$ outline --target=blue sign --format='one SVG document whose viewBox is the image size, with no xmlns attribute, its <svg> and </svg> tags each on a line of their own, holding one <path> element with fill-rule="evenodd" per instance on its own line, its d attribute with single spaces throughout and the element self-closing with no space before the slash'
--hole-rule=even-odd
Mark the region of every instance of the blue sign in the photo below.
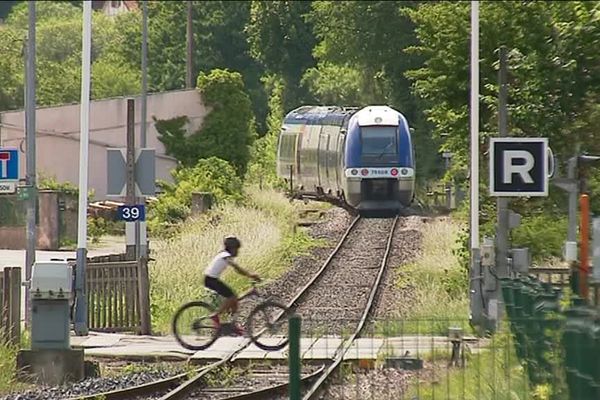
<svg viewBox="0 0 600 400">
<path fill-rule="evenodd" d="M 0 148 L 0 181 L 19 181 L 19 153 L 18 149 L 14 148 Z"/>
<path fill-rule="evenodd" d="M 129 222 L 141 221 L 145 221 L 145 205 L 125 205 L 118 207 L 118 214 L 119 220 L 123 220 Z"/>
</svg>

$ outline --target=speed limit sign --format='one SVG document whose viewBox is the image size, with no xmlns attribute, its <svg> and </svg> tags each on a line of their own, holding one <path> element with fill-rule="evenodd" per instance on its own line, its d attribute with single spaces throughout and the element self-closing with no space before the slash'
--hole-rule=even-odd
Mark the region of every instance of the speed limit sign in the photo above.
<svg viewBox="0 0 600 400">
<path fill-rule="evenodd" d="M 119 220 L 123 220 L 129 222 L 141 221 L 145 221 L 145 205 L 124 205 L 118 207 L 118 214 Z"/>
</svg>

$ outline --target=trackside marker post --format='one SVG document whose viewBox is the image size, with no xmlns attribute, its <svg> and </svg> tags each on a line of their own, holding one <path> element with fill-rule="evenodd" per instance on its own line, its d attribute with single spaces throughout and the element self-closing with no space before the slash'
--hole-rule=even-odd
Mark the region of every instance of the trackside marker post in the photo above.
<svg viewBox="0 0 600 400">
<path fill-rule="evenodd" d="M 296 315 L 292 315 L 289 319 L 288 336 L 289 334 L 289 400 L 301 400 L 301 371 L 300 348 L 301 320 L 300 316 Z"/>
</svg>

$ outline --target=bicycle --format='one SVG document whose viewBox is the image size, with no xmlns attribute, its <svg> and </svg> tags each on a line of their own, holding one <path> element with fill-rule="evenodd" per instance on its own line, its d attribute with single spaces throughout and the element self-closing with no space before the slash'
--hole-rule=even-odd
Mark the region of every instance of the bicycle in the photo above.
<svg viewBox="0 0 600 400">
<path fill-rule="evenodd" d="M 211 318 L 216 312 L 220 304 L 220 296 L 215 292 L 211 290 L 210 302 L 200 301 L 192 301 L 181 306 L 175 314 L 172 323 L 172 328 L 175 338 L 180 345 L 189 350 L 198 351 L 208 348 L 221 336 L 238 336 L 234 331 L 235 314 L 229 322 L 221 322 L 218 329 Z M 261 294 L 253 282 L 252 289 L 238 299 L 240 303 L 251 296 L 261 299 L 260 303 L 252 309 L 246 320 L 246 331 L 244 336 L 248 337 L 257 347 L 267 351 L 276 351 L 285 347 L 288 343 L 287 330 L 288 318 L 291 312 L 287 307 Z M 261 338 L 265 332 L 269 333 L 274 340 L 265 340 Z"/>
</svg>

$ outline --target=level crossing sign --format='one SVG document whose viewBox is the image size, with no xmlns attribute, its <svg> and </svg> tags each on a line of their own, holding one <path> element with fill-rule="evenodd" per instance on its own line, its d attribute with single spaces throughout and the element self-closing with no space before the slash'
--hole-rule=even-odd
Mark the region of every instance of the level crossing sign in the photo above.
<svg viewBox="0 0 600 400">
<path fill-rule="evenodd" d="M 19 153 L 18 149 L 14 148 L 0 148 L 0 181 L 19 181 Z"/>
<path fill-rule="evenodd" d="M 548 195 L 548 186 L 549 176 L 548 167 L 549 151 L 547 138 L 532 138 L 500 137 L 490 139 L 490 194 L 493 196 L 514 197 L 535 196 L 539 197 Z"/>
</svg>

